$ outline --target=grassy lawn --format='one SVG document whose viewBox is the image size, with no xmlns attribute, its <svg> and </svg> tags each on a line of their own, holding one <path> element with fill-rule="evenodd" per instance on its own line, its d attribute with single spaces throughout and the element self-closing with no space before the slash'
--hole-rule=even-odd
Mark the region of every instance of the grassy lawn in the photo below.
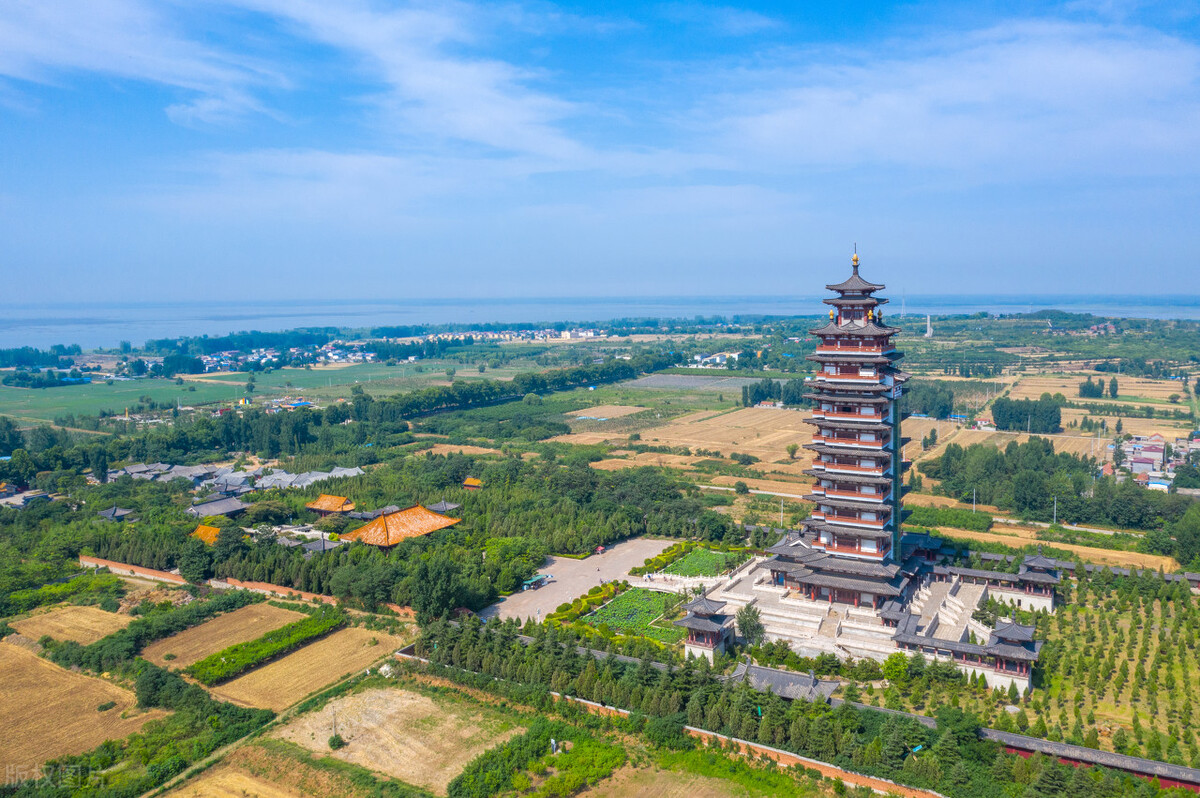
<svg viewBox="0 0 1200 798">
<path fill-rule="evenodd" d="M 684 629 L 671 625 L 661 617 L 678 602 L 678 597 L 674 595 L 640 588 L 634 588 L 624 592 L 591 614 L 581 619 L 584 623 L 597 628 L 604 624 L 614 632 L 642 636 L 669 644 L 679 642 L 686 634 Z"/>
<path fill-rule="evenodd" d="M 706 548 L 696 548 L 664 569 L 666 573 L 682 576 L 692 577 L 697 576 L 716 576 L 729 570 L 744 558 L 734 553 L 714 551 Z"/>
</svg>

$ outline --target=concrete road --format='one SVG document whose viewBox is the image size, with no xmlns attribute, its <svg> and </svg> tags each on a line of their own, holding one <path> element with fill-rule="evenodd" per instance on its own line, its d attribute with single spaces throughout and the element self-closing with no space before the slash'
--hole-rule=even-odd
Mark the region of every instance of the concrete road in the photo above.
<svg viewBox="0 0 1200 798">
<path fill-rule="evenodd" d="M 676 541 L 638 538 L 617 543 L 601 555 L 593 555 L 583 560 L 558 557 L 550 557 L 539 573 L 553 575 L 553 579 L 539 589 L 519 592 L 500 600 L 478 613 L 484 619 L 497 615 L 502 619 L 515 618 L 523 622 L 526 618 L 543 619 L 561 604 L 568 603 L 602 582 L 626 579 L 629 569 L 643 565 L 644 561 L 662 552 Z"/>
</svg>

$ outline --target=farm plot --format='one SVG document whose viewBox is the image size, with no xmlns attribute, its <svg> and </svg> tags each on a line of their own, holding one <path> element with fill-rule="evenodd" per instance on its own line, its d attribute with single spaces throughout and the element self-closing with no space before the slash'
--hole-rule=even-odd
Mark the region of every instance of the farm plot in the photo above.
<svg viewBox="0 0 1200 798">
<path fill-rule="evenodd" d="M 675 605 L 678 599 L 676 595 L 634 587 L 620 594 L 611 601 L 580 620 L 595 629 L 605 625 L 614 632 L 646 637 L 667 644 L 676 643 L 684 637 L 685 630 L 662 619 L 667 610 Z"/>
<path fill-rule="evenodd" d="M 440 443 L 435 445 L 430 449 L 425 451 L 431 454 L 438 455 L 454 454 L 475 455 L 502 455 L 501 451 L 497 449 L 470 445 L 461 445 Z"/>
<path fill-rule="evenodd" d="M 144 649 L 141 656 L 154 663 L 166 667 L 186 667 L 214 653 L 236 644 L 256 639 L 267 632 L 304 618 L 303 613 L 277 607 L 264 602 L 244 607 L 154 643 Z M 165 658 L 169 655 L 174 655 L 170 661 Z"/>
<path fill-rule="evenodd" d="M 1095 381 L 1098 377 L 1106 386 L 1113 375 L 1118 378 L 1119 394 L 1115 401 L 1107 395 L 1101 399 L 1087 399 L 1079 401 L 1098 402 L 1112 402 L 1128 404 L 1167 404 L 1171 395 L 1183 396 L 1183 387 L 1180 381 L 1138 378 L 1101 372 L 1088 371 L 1082 373 L 1065 375 L 1061 374 L 1028 376 L 1021 377 L 1013 387 L 1010 396 L 1015 399 L 1036 399 L 1046 392 L 1052 394 L 1061 393 L 1069 399 L 1079 400 L 1078 386 L 1090 376 Z"/>
<path fill-rule="evenodd" d="M 311 693 L 390 654 L 407 643 L 406 639 L 360 628 L 350 628 L 339 631 L 269 664 L 210 690 L 215 697 L 240 705 L 279 711 L 301 700 Z"/>
<path fill-rule="evenodd" d="M 309 755 L 300 751 L 301 756 L 289 756 L 266 745 L 254 744 L 237 748 L 215 766 L 166 794 L 170 798 L 245 798 L 250 795 L 259 798 L 301 798 L 333 795 L 364 798 L 370 793 L 364 787 L 356 786 L 348 776 L 331 769 L 320 768 L 302 760 Z"/>
<path fill-rule="evenodd" d="M 18 632 L 25 637 L 36 641 L 46 634 L 58 641 L 71 641 L 86 645 L 94 642 L 128 625 L 132 620 L 131 616 L 108 612 L 92 606 L 63 606 L 9 624 Z"/>
<path fill-rule="evenodd" d="M 804 421 L 812 415 L 806 411 L 769 408 L 745 408 L 734 411 L 716 414 L 709 412 L 691 414 L 677 419 L 663 426 L 651 428 L 641 433 L 642 441 L 649 444 L 678 446 L 721 452 L 725 457 L 734 452 L 750 454 L 765 462 L 790 461 L 786 446 L 793 443 L 801 445 L 811 442 L 813 428 Z M 802 449 L 797 454 L 794 464 L 803 465 L 811 461 L 811 453 Z"/>
<path fill-rule="evenodd" d="M 1100 434 L 1102 439 L 1106 445 L 1110 443 L 1115 435 L 1115 425 L 1118 417 L 1121 421 L 1123 433 L 1148 436 L 1156 434 L 1160 434 L 1170 442 L 1176 437 L 1184 437 L 1195 428 L 1191 422 L 1157 418 L 1151 419 L 1135 416 L 1103 416 L 1072 408 L 1062 409 L 1062 423 L 1066 428 L 1073 420 L 1077 425 L 1085 417 L 1090 417 L 1094 422 L 1107 421 L 1108 431 Z"/>
<path fill-rule="evenodd" d="M 487 706 L 464 698 L 440 695 L 435 699 L 421 693 L 397 689 L 384 688 L 368 690 L 333 700 L 320 710 L 297 717 L 275 733 L 278 738 L 297 744 L 316 753 L 329 754 L 328 742 L 335 717 L 339 734 L 346 740 L 346 746 L 330 754 L 335 758 L 377 771 L 405 782 L 444 795 L 448 784 L 472 759 L 524 730 L 508 716 Z"/>
<path fill-rule="evenodd" d="M 665 573 L 688 577 L 707 576 L 716 576 L 729 570 L 746 558 L 736 553 L 715 551 L 710 549 L 698 547 L 665 568 Z"/>
<path fill-rule="evenodd" d="M 574 410 L 564 414 L 578 419 L 605 420 L 618 418 L 641 412 L 648 409 L 644 407 L 616 405 L 600 405 L 578 410 Z"/>
<path fill-rule="evenodd" d="M 594 469 L 610 471 L 647 466 L 667 467 L 686 469 L 706 458 L 694 456 L 676 455 L 653 452 L 643 452 L 624 459 L 606 459 L 591 464 Z"/>
<path fill-rule="evenodd" d="M 4 673 L 4 689 L 0 691 L 0 767 L 33 769 L 50 758 L 81 753 L 91 749 L 108 739 L 119 739 L 138 731 L 150 720 L 164 717 L 168 714 L 160 709 L 140 713 L 136 708 L 136 698 L 132 693 L 104 680 L 65 670 L 20 647 L 0 642 L 0 673 Z M 113 706 L 103 711 L 97 709 L 111 702 Z"/>
<path fill-rule="evenodd" d="M 1107 441 L 1084 435 L 1056 434 L 1049 434 L 1038 436 L 1032 436 L 1022 433 L 967 429 L 962 429 L 952 437 L 948 437 L 946 441 L 951 441 L 965 448 L 976 443 L 980 443 L 1003 448 L 1011 441 L 1026 442 L 1032 437 L 1040 437 L 1050 440 L 1056 452 L 1064 452 L 1082 456 L 1105 457 Z"/>
</svg>

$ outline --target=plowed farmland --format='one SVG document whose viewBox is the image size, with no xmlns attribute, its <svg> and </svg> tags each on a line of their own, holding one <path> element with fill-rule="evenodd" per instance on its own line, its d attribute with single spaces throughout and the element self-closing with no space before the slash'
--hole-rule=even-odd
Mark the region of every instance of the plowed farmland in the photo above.
<svg viewBox="0 0 1200 798">
<path fill-rule="evenodd" d="M 131 616 L 108 612 L 92 606 L 63 606 L 9 624 L 25 637 L 35 641 L 45 635 L 60 641 L 72 641 L 87 645 L 125 627 L 132 620 Z"/>
<path fill-rule="evenodd" d="M 213 696 L 244 706 L 281 710 L 301 700 L 311 693 L 392 653 L 408 642 L 402 638 L 360 628 L 347 628 L 321 639 L 282 658 L 211 690 Z"/>
<path fill-rule="evenodd" d="M 332 753 L 333 757 L 368 768 L 444 795 L 447 785 L 471 760 L 523 730 L 504 715 L 486 705 L 442 695 L 435 700 L 421 693 L 389 688 L 369 690 L 332 701 L 320 710 L 300 716 L 276 732 L 276 736 L 322 754 L 329 753 L 327 742 L 336 716 L 338 732 L 347 742 L 347 746 Z"/>
<path fill-rule="evenodd" d="M 142 655 L 145 659 L 165 667 L 180 668 L 185 667 L 229 646 L 255 639 L 272 630 L 306 617 L 301 613 L 277 607 L 264 603 L 246 606 L 154 643 L 144 649 Z M 173 659 L 165 660 L 166 655 L 174 655 Z"/>
<path fill-rule="evenodd" d="M 119 739 L 140 730 L 147 721 L 167 716 L 162 710 L 138 712 L 134 694 L 105 680 L 65 670 L 22 648 L 0 641 L 0 672 L 4 677 L 4 689 L 0 691 L 0 767 L 32 769 L 51 758 L 88 751 L 108 739 Z M 113 707 L 102 712 L 97 707 L 112 701 Z"/>
<path fill-rule="evenodd" d="M 750 454 L 767 463 L 788 459 L 787 446 L 793 443 L 802 445 L 811 441 L 813 428 L 803 421 L 812 415 L 806 411 L 769 408 L 745 408 L 723 413 L 704 412 L 689 414 L 662 426 L 648 429 L 641 433 L 642 442 L 649 444 L 686 447 L 720 452 L 726 456 L 734 452 Z M 802 449 L 797 454 L 796 464 L 811 462 L 810 453 Z"/>
</svg>

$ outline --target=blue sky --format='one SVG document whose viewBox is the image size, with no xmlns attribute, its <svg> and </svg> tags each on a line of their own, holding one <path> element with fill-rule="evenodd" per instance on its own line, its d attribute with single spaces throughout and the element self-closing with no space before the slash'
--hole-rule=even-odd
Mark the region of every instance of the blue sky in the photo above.
<svg viewBox="0 0 1200 798">
<path fill-rule="evenodd" d="M 906 293 L 1200 293 L 1200 4 L 1191 2 L 761 4 L 741 7 L 682 3 L 406 3 L 263 0 L 188 3 L 165 0 L 7 0 L 0 10 L 0 303 L 66 300 L 284 299 L 373 297 L 810 294 L 844 270 L 856 241 L 868 275 Z"/>
</svg>

